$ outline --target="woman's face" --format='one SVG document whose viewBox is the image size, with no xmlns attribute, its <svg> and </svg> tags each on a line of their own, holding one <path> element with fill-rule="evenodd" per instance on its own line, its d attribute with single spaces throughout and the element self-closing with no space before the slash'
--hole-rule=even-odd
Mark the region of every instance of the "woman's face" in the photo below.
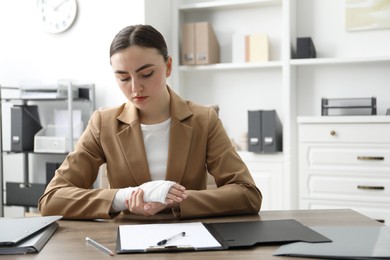
<svg viewBox="0 0 390 260">
<path fill-rule="evenodd" d="M 115 54 L 111 58 L 111 64 L 118 84 L 121 90 L 128 100 L 130 101 L 140 110 L 158 108 L 167 93 L 166 82 L 166 78 L 170 76 L 172 60 L 169 56 L 167 63 L 157 49 L 137 46 L 131 46 Z"/>
</svg>

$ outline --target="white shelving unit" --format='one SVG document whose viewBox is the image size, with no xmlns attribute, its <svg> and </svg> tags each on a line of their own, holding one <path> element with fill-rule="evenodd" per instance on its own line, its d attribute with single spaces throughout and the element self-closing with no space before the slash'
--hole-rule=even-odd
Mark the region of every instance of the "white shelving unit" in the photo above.
<svg viewBox="0 0 390 260">
<path fill-rule="evenodd" d="M 0 216 L 4 215 L 6 192 L 6 182 L 19 183 L 26 193 L 31 193 L 30 197 L 35 196 L 36 189 L 41 189 L 46 185 L 45 162 L 62 162 L 65 157 L 73 148 L 75 138 L 73 134 L 73 115 L 72 111 L 75 109 L 80 109 L 82 113 L 82 119 L 85 124 L 95 109 L 95 88 L 94 84 L 72 84 L 70 81 L 67 85 L 67 89 L 68 97 L 58 98 L 45 98 L 35 97 L 27 98 L 21 97 L 19 98 L 15 97 L 9 98 L 0 96 L 1 100 L 1 116 L 0 135 L 1 139 L 0 154 L 0 177 L 1 185 L 0 190 L 1 194 L 0 209 Z M 13 152 L 4 140 L 4 138 L 11 139 L 10 122 L 4 121 L 12 119 L 6 114 L 10 112 L 2 109 L 5 107 L 9 108 L 15 105 L 37 105 L 38 107 L 40 120 L 43 127 L 47 127 L 51 122 L 49 118 L 54 116 L 53 109 L 64 109 L 68 111 L 67 125 L 68 129 L 66 138 L 67 142 L 66 147 L 70 150 L 64 153 L 62 152 L 55 152 L 51 153 L 45 152 L 24 151 L 20 152 Z M 22 203 L 17 205 L 24 212 L 30 210 L 28 205 L 23 207 Z M 75 86 L 79 92 L 79 97 L 73 97 L 72 91 Z M 31 201 L 27 197 L 25 201 Z M 26 190 L 30 187 L 31 191 Z M 7 132 L 6 136 L 3 132 Z"/>
<path fill-rule="evenodd" d="M 276 109 L 283 125 L 283 152 L 274 156 L 274 168 L 280 177 L 270 178 L 263 190 L 269 192 L 264 196 L 279 196 L 276 200 L 269 200 L 271 209 L 285 209 L 298 208 L 298 192 L 299 188 L 298 177 L 298 133 L 297 116 L 321 116 L 321 98 L 350 97 L 367 97 L 376 96 L 378 101 L 378 114 L 383 115 L 390 106 L 390 96 L 388 92 L 388 82 L 390 82 L 390 30 L 347 32 L 344 27 L 345 1 L 331 0 L 172 0 L 171 31 L 171 49 L 174 62 L 172 85 L 184 98 L 203 104 L 218 104 L 220 108 L 220 117 L 228 132 L 235 142 L 239 142 L 241 135 L 247 131 L 247 111 L 257 109 Z M 207 21 L 212 24 L 220 45 L 221 63 L 201 66 L 183 66 L 179 65 L 181 35 L 180 31 L 182 23 Z M 263 63 L 246 63 L 238 64 L 232 63 L 232 36 L 236 33 L 246 34 L 257 33 L 267 33 L 269 37 L 270 61 Z M 317 53 L 317 59 L 294 59 L 297 37 L 312 37 Z M 251 165 L 257 160 L 260 163 L 273 155 L 251 154 L 246 162 Z M 266 180 L 267 176 L 256 170 L 254 178 L 258 180 Z M 245 161 L 249 156 L 243 156 Z"/>
</svg>

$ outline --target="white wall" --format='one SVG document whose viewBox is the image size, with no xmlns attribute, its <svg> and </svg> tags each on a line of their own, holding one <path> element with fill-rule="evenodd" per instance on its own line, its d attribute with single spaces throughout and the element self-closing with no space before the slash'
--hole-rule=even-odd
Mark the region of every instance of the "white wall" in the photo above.
<svg viewBox="0 0 390 260">
<path fill-rule="evenodd" d="M 64 33 L 56 35 L 47 33 L 42 30 L 37 13 L 35 0 L 13 0 L 11 1 L 0 1 L 0 85 L 18 85 L 20 81 L 29 80 L 55 81 L 59 79 L 69 79 L 92 82 L 96 84 L 96 101 L 98 107 L 118 104 L 125 100 L 115 82 L 109 62 L 109 47 L 112 39 L 119 30 L 128 25 L 138 23 L 144 23 L 144 0 L 98 0 L 78 0 L 79 11 L 77 19 L 73 27 Z"/>
</svg>

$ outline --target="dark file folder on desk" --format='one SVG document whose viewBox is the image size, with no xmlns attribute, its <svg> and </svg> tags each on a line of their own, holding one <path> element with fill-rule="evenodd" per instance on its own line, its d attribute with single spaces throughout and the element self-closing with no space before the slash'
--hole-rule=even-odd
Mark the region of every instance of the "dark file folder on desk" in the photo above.
<svg viewBox="0 0 390 260">
<path fill-rule="evenodd" d="M 205 224 L 212 234 L 228 249 L 253 246 L 258 244 L 281 243 L 286 243 L 300 241 L 313 243 L 322 242 L 330 242 L 331 240 L 317 232 L 303 225 L 299 222 L 293 219 L 287 219 L 285 220 L 273 220 L 261 221 L 239 222 L 213 223 Z"/>
</svg>

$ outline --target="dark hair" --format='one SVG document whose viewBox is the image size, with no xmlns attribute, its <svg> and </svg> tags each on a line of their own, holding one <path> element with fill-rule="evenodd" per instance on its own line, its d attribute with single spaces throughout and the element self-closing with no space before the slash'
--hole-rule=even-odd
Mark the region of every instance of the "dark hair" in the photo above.
<svg viewBox="0 0 390 260">
<path fill-rule="evenodd" d="M 149 25 L 143 25 L 133 25 L 123 28 L 114 38 L 111 44 L 110 49 L 110 58 L 116 53 L 126 48 L 133 46 L 138 46 L 157 49 L 166 62 L 168 59 L 168 51 L 166 43 L 164 38 L 160 32 L 153 27 Z"/>
</svg>

